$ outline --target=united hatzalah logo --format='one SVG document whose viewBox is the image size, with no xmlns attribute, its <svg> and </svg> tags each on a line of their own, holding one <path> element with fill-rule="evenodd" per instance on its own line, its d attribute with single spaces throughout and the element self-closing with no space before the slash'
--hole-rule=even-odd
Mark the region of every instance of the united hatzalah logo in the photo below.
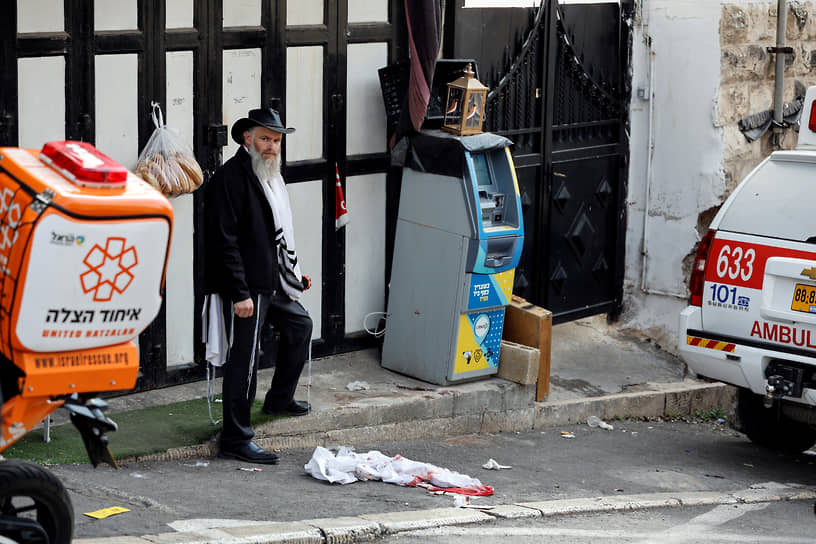
<svg viewBox="0 0 816 544">
<path fill-rule="evenodd" d="M 125 292 L 135 278 L 131 270 L 138 264 L 138 257 L 134 246 L 126 247 L 126 239 L 119 237 L 109 237 L 106 241 L 104 249 L 98 243 L 87 253 L 83 261 L 88 269 L 80 275 L 83 292 L 87 294 L 93 292 L 93 300 L 99 302 L 110 301 L 114 292 L 121 294 Z"/>
</svg>

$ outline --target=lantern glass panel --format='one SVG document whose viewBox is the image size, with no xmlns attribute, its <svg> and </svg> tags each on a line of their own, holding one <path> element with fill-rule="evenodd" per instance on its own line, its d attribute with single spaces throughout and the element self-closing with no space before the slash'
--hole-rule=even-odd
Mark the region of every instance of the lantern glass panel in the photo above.
<svg viewBox="0 0 816 544">
<path fill-rule="evenodd" d="M 448 98 L 445 113 L 444 126 L 458 127 L 461 121 L 462 106 L 464 101 L 464 93 L 463 89 L 455 87 L 449 87 Z"/>
<path fill-rule="evenodd" d="M 469 131 L 481 131 L 481 128 L 483 116 L 484 93 L 480 92 L 473 93 L 470 93 L 467 99 L 467 105 L 465 123 L 465 128 Z"/>
</svg>

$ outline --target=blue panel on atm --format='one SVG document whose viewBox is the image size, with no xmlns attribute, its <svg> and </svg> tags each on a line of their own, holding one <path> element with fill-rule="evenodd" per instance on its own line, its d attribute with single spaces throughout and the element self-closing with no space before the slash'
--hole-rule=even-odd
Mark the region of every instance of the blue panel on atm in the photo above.
<svg viewBox="0 0 816 544">
<path fill-rule="evenodd" d="M 477 238 L 469 241 L 466 271 L 474 273 L 491 274 L 502 272 L 515 268 L 520 260 L 523 244 L 523 222 L 516 178 L 509 151 L 505 146 L 498 148 L 465 152 L 466 162 L 466 185 L 473 209 L 474 231 L 478 234 Z"/>
<path fill-rule="evenodd" d="M 469 243 L 466 267 L 467 272 L 483 274 L 493 274 L 506 271 L 515 268 L 520 260 L 523 248 L 524 236 L 506 236 L 489 238 L 485 240 L 470 240 Z"/>
<path fill-rule="evenodd" d="M 470 279 L 469 288 L 467 294 L 467 310 L 469 311 L 493 307 L 509 305 L 510 301 L 514 279 L 514 268 L 505 272 L 492 274 L 470 274 Z"/>
<path fill-rule="evenodd" d="M 523 222 L 519 191 L 508 148 L 504 147 L 475 152 L 465 151 L 468 195 L 474 207 L 475 231 L 480 239 L 503 236 L 521 236 L 523 232 Z"/>
<path fill-rule="evenodd" d="M 505 308 L 495 309 L 484 312 L 474 312 L 467 314 L 468 320 L 473 330 L 474 337 L 480 347 L 489 367 L 497 367 L 499 360 Z M 480 337 L 478 324 L 476 323 L 486 320 L 489 325 Z"/>
</svg>

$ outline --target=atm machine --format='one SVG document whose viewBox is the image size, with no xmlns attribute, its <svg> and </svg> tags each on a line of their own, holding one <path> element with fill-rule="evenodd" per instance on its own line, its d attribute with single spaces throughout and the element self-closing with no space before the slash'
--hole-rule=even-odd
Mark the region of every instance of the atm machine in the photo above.
<svg viewBox="0 0 816 544">
<path fill-rule="evenodd" d="M 510 140 L 491 133 L 461 136 L 439 131 L 424 131 L 410 138 L 405 156 L 388 301 L 386 326 L 381 365 L 385 368 L 440 385 L 462 382 L 497 373 L 505 309 L 511 297 L 515 270 L 521 256 L 524 232 L 517 179 L 509 147 Z"/>
</svg>

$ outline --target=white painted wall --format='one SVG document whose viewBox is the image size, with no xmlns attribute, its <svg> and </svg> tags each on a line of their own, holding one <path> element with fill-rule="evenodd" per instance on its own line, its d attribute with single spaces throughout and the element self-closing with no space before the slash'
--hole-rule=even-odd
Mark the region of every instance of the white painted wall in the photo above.
<svg viewBox="0 0 816 544">
<path fill-rule="evenodd" d="M 17 25 L 18 33 L 45 32 L 55 32 L 64 30 L 64 0 L 27 0 L 24 2 L 21 0 L 17 0 Z"/>
<path fill-rule="evenodd" d="M 725 187 L 722 165 L 725 149 L 722 130 L 715 126 L 720 80 L 720 49 L 719 26 L 722 3 L 708 0 L 652 0 L 642 4 L 642 11 L 636 18 L 633 41 L 630 160 L 625 279 L 624 326 L 645 330 L 671 350 L 679 312 L 686 305 L 687 287 L 682 262 L 698 241 L 696 226 L 699 213 L 720 203 Z"/>
<path fill-rule="evenodd" d="M 256 26 L 260 25 L 261 13 L 261 0 L 224 0 L 223 5 L 223 27 L 242 26 Z"/>
<path fill-rule="evenodd" d="M 348 23 L 375 22 L 388 22 L 388 4 L 387 0 L 352 0 L 348 2 Z"/>
<path fill-rule="evenodd" d="M 193 0 L 166 0 L 165 7 L 165 20 L 166 28 L 189 28 L 193 27 Z"/>
<path fill-rule="evenodd" d="M 322 24 L 324 21 L 324 0 L 287 0 L 287 25 L 291 26 L 302 25 L 311 25 Z"/>
<path fill-rule="evenodd" d="M 168 367 L 192 362 L 194 358 L 194 279 L 193 255 L 194 229 L 194 198 L 191 193 L 170 198 L 174 211 L 174 219 L 170 254 L 166 279 L 166 354 Z M 182 143 L 191 149 L 193 141 L 194 93 L 194 57 L 192 51 L 167 52 L 167 75 L 166 92 L 167 104 L 163 106 L 166 125 L 177 133 Z"/>
<path fill-rule="evenodd" d="M 349 121 L 347 125 L 347 154 L 386 152 L 386 117 L 377 70 L 387 65 L 387 43 L 366 43 L 364 44 L 350 44 L 347 51 L 348 65 L 347 100 L 347 114 Z"/>
<path fill-rule="evenodd" d="M 106 0 L 103 2 L 94 2 L 94 25 L 96 31 L 133 30 L 138 28 L 137 3 L 130 0 Z"/>
<path fill-rule="evenodd" d="M 295 234 L 295 242 L 302 274 L 308 275 L 313 285 L 304 294 L 301 301 L 311 316 L 313 323 L 312 339 L 321 339 L 322 317 L 322 213 L 323 207 L 322 180 L 316 180 L 287 185 L 293 217 L 293 227 Z"/>
<path fill-rule="evenodd" d="M 286 161 L 290 162 L 309 159 L 318 159 L 323 157 L 324 127 L 323 110 L 324 96 L 323 83 L 325 51 L 323 46 L 287 47 L 286 102 L 286 115 L 284 121 L 288 127 L 294 127 L 297 131 L 286 136 Z"/>
<path fill-rule="evenodd" d="M 373 174 L 364 176 L 354 176 L 347 178 L 345 196 L 350 222 L 344 227 L 346 239 L 346 278 L 345 303 L 346 307 L 345 332 L 356 332 L 366 329 L 375 330 L 379 316 L 371 316 L 366 321 L 366 316 L 373 312 L 385 312 L 385 194 L 386 178 L 385 174 Z"/>
<path fill-rule="evenodd" d="M 222 113 L 223 123 L 230 129 L 236 121 L 247 116 L 249 111 L 260 107 L 261 97 L 261 49 L 241 49 L 223 51 L 223 106 Z M 232 157 L 238 149 L 238 145 L 229 135 L 228 144 L 223 151 L 223 160 L 225 161 Z"/>
<path fill-rule="evenodd" d="M 138 58 L 136 54 L 95 55 L 95 108 L 96 147 L 101 151 L 131 170 L 135 167 L 139 155 L 138 138 Z"/>
<path fill-rule="evenodd" d="M 20 147 L 36 149 L 41 149 L 44 143 L 54 140 L 63 140 L 65 136 L 65 57 L 18 58 L 18 139 Z"/>
</svg>

